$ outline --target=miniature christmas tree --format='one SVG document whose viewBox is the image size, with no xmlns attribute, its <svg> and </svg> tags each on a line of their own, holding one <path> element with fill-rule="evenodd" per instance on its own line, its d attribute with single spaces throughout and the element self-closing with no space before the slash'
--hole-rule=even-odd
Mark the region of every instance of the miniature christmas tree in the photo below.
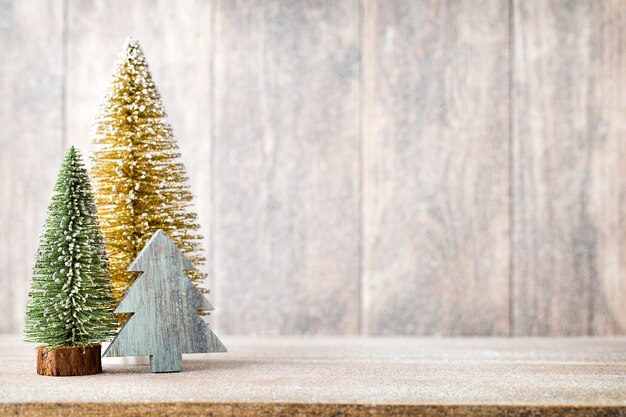
<svg viewBox="0 0 626 417">
<path fill-rule="evenodd" d="M 154 83 L 140 45 L 135 41 L 129 39 L 126 43 L 120 60 L 116 64 L 111 86 L 103 104 L 97 123 L 93 140 L 98 147 L 93 156 L 94 165 L 91 171 L 100 221 L 110 264 L 115 299 L 119 301 L 136 275 L 125 271 L 154 232 L 159 229 L 165 230 L 196 267 L 202 265 L 205 260 L 201 253 L 202 238 L 198 233 L 199 226 L 196 222 L 196 215 L 190 211 L 192 199 L 185 172 L 171 128 L 167 122 L 160 95 Z M 196 270 L 190 272 L 190 278 L 196 284 L 206 276 Z"/>
<path fill-rule="evenodd" d="M 127 321 L 103 356 L 127 356 L 150 355 L 151 372 L 177 372 L 182 370 L 182 353 L 225 352 L 226 348 L 198 314 L 198 310 L 214 310 L 213 306 L 191 283 L 183 271 L 195 269 L 192 264 L 162 230 L 158 230 L 148 242 L 129 268 L 129 271 L 142 272 L 116 308 L 115 313 L 134 313 Z"/>
<path fill-rule="evenodd" d="M 59 375 L 95 373 L 100 369 L 81 369 L 90 367 L 100 368 L 99 349 L 97 344 L 97 364 L 82 363 L 88 358 L 78 358 L 79 364 L 58 363 L 63 357 L 54 358 L 55 350 L 70 347 L 84 348 L 111 339 L 117 324 L 113 312 L 113 305 L 106 254 L 102 237 L 99 230 L 94 200 L 91 194 L 87 172 L 82 163 L 79 152 L 73 147 L 66 152 L 55 187 L 36 257 L 26 313 L 25 334 L 26 341 L 44 344 L 39 351 L 40 361 L 47 359 L 47 365 L 40 362 L 40 373 Z"/>
</svg>

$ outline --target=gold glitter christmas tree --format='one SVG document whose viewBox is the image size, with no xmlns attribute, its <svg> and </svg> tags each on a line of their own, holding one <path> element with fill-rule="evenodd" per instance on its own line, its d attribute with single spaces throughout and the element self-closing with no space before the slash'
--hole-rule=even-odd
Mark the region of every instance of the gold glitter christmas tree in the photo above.
<svg viewBox="0 0 626 417">
<path fill-rule="evenodd" d="M 193 197 L 187 184 L 185 169 L 179 160 L 180 156 L 171 128 L 167 121 L 160 95 L 154 83 L 142 50 L 138 42 L 128 39 L 115 67 L 110 88 L 102 105 L 93 136 L 97 149 L 92 156 L 93 166 L 91 173 L 100 224 L 109 258 L 114 298 L 119 301 L 137 275 L 127 272 L 127 268 L 153 234 L 159 229 L 165 231 L 196 267 L 201 266 L 206 261 L 202 255 L 202 238 L 199 234 L 196 214 L 190 211 Z M 196 285 L 206 274 L 191 270 L 189 277 Z"/>
</svg>

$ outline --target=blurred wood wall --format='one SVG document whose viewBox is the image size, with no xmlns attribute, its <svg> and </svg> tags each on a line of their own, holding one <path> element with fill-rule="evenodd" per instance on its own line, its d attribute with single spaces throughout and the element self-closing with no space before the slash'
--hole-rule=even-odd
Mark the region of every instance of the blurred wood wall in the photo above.
<svg viewBox="0 0 626 417">
<path fill-rule="evenodd" d="M 211 321 L 224 334 L 503 335 L 626 335 L 626 0 L 539 1 L 342 0 L 338 1 L 262 0 L 103 1 L 86 0 L 0 0 L 0 332 L 20 331 L 37 240 L 63 151 L 70 144 L 90 152 L 89 129 L 98 111 L 116 55 L 128 34 L 141 42 L 161 91 L 189 173 L 208 249 L 211 296 L 217 310 Z"/>
</svg>

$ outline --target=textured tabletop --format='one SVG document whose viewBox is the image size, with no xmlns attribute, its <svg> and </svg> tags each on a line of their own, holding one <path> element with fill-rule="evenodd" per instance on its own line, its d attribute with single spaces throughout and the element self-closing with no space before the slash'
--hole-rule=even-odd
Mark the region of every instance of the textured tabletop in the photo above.
<svg viewBox="0 0 626 417">
<path fill-rule="evenodd" d="M 229 353 L 185 355 L 183 373 L 151 374 L 147 366 L 103 363 L 104 373 L 92 376 L 72 377 L 45 377 L 35 374 L 35 353 L 32 346 L 22 344 L 17 336 L 0 336 L 0 415 L 92 415 L 107 416 L 127 414 L 138 415 L 291 415 L 297 412 L 319 415 L 356 415 L 368 413 L 391 415 L 499 415 L 504 411 L 521 414 L 530 410 L 541 415 L 561 415 L 582 412 L 600 415 L 626 415 L 626 338 L 514 339 L 492 338 L 459 338 L 453 339 L 407 338 L 380 339 L 376 338 L 259 339 L 223 337 Z"/>
</svg>

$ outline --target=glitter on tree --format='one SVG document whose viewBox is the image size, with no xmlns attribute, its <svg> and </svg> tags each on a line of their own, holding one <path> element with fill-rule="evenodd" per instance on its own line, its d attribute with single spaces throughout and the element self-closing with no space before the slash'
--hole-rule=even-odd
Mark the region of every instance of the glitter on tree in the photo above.
<svg viewBox="0 0 626 417">
<path fill-rule="evenodd" d="M 72 147 L 66 153 L 54 190 L 36 257 L 26 313 L 25 340 L 42 344 L 48 349 L 93 345 L 108 340 L 114 335 L 117 323 L 113 314 L 113 305 L 107 260 L 103 239 L 99 230 L 95 204 L 91 193 L 87 172 L 83 165 L 78 151 Z"/>
<path fill-rule="evenodd" d="M 203 265 L 205 260 L 202 254 L 202 238 L 198 232 L 199 226 L 196 222 L 196 215 L 190 211 L 193 197 L 188 185 L 184 166 L 179 161 L 180 155 L 170 126 L 167 122 L 160 95 L 153 80 L 140 45 L 135 41 L 128 39 L 119 60 L 116 64 L 110 88 L 105 98 L 95 129 L 93 141 L 98 147 L 93 156 L 94 165 L 91 172 L 101 226 L 110 260 L 114 297 L 118 302 L 134 280 L 136 274 L 125 271 L 152 235 L 159 229 L 164 230 L 196 267 Z M 207 275 L 193 270 L 189 277 L 196 285 Z"/>
</svg>

